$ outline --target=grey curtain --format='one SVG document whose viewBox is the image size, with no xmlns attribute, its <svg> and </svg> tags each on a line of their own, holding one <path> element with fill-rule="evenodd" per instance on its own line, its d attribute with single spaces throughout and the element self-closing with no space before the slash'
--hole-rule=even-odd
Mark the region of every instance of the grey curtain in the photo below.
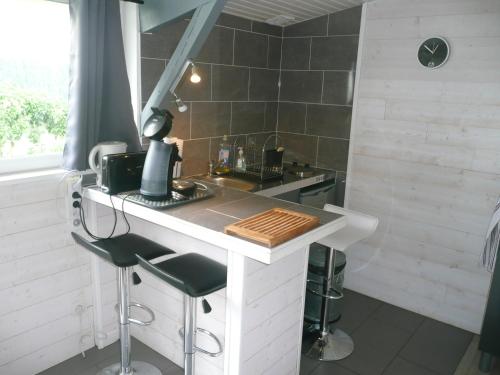
<svg viewBox="0 0 500 375">
<path fill-rule="evenodd" d="M 69 102 L 67 138 L 63 155 L 63 168 L 70 170 L 84 170 L 88 168 L 88 154 L 94 145 L 103 141 L 122 141 L 128 143 L 128 151 L 140 151 L 139 135 L 135 124 L 131 102 L 130 89 L 126 68 L 121 26 L 119 0 L 70 0 L 69 5 L 72 31 L 71 44 Z"/>
</svg>

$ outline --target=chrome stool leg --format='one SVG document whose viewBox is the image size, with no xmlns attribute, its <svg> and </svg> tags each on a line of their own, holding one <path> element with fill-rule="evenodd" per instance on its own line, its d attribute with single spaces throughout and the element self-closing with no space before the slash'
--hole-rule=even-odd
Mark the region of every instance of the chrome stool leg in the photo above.
<svg viewBox="0 0 500 375">
<path fill-rule="evenodd" d="M 132 322 L 142 325 L 150 324 L 152 320 L 146 323 L 130 318 L 130 306 L 144 307 L 138 304 L 130 304 L 130 299 L 129 295 L 130 289 L 130 272 L 128 267 L 118 267 L 118 296 L 119 300 L 118 307 L 119 320 L 120 354 L 120 363 L 114 364 L 105 368 L 98 373 L 98 375 L 129 375 L 133 374 L 142 375 L 161 375 L 161 371 L 157 368 L 149 363 L 138 361 L 131 361 L 131 347 L 130 324 Z"/>
<path fill-rule="evenodd" d="M 196 311 L 196 299 L 186 294 L 184 296 L 184 375 L 194 375 L 194 360 L 196 340 L 195 334 Z"/>
<path fill-rule="evenodd" d="M 352 338 L 340 329 L 335 329 L 333 332 L 330 330 L 329 319 L 330 300 L 335 300 L 343 298 L 343 294 L 333 288 L 335 275 L 334 276 L 335 260 L 335 250 L 329 247 L 325 267 L 326 274 L 324 278 L 323 291 L 321 294 L 322 300 L 319 337 L 317 337 L 310 343 L 303 343 L 306 347 L 304 351 L 306 356 L 312 359 L 323 361 L 331 361 L 343 359 L 351 354 L 354 349 L 354 344 Z"/>
<path fill-rule="evenodd" d="M 194 375 L 195 367 L 195 354 L 198 352 L 215 358 L 223 353 L 222 345 L 218 338 L 211 332 L 202 328 L 198 328 L 196 323 L 197 311 L 196 307 L 197 299 L 186 294 L 184 296 L 184 327 L 179 330 L 179 334 L 184 340 L 184 375 Z M 218 347 L 218 352 L 211 352 L 197 346 L 196 343 L 196 337 L 197 333 L 205 334 L 211 338 Z M 204 310 L 206 314 L 211 311 L 209 304 L 204 299 Z"/>
</svg>

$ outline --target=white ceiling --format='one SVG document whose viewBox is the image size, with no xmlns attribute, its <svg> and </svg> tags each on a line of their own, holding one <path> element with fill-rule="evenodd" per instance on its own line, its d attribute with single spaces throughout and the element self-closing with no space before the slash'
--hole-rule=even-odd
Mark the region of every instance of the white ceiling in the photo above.
<svg viewBox="0 0 500 375">
<path fill-rule="evenodd" d="M 295 23 L 314 18 L 323 15 L 336 12 L 362 4 L 365 0 L 228 0 L 223 11 L 227 13 L 246 18 L 259 21 L 265 21 L 276 16 L 281 15 L 291 16 L 295 18 L 291 23 Z"/>
</svg>

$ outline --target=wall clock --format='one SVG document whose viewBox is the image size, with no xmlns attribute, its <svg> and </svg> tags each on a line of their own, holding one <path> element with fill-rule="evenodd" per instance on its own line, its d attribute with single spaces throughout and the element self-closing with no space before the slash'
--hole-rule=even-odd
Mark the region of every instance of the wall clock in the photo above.
<svg viewBox="0 0 500 375">
<path fill-rule="evenodd" d="M 425 67 L 432 69 L 438 68 L 445 64 L 448 59 L 450 52 L 450 47 L 448 43 L 444 38 L 440 37 L 435 37 L 427 39 L 423 42 L 419 48 L 418 53 L 418 59 L 421 64 Z"/>
</svg>

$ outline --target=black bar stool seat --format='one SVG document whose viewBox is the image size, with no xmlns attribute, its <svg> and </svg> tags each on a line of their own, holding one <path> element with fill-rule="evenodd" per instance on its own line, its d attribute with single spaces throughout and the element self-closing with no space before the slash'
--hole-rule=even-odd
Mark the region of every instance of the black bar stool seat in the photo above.
<svg viewBox="0 0 500 375">
<path fill-rule="evenodd" d="M 150 260 L 158 257 L 175 253 L 175 252 L 150 240 L 135 234 L 130 233 L 107 239 L 102 239 L 94 241 L 89 241 L 77 234 L 72 232 L 73 237 L 77 243 L 99 256 L 119 267 L 130 267 L 138 264 L 138 255 L 145 259 Z"/>
<path fill-rule="evenodd" d="M 99 375 L 115 374 L 126 375 L 161 375 L 161 371 L 151 364 L 140 361 L 131 361 L 131 348 L 130 323 L 145 326 L 151 324 L 155 319 L 153 311 L 146 306 L 136 303 L 131 303 L 129 298 L 130 290 L 130 267 L 138 265 L 138 255 L 144 259 L 151 260 L 158 257 L 175 253 L 176 252 L 138 235 L 129 233 L 115 237 L 90 241 L 72 231 L 72 236 L 78 244 L 100 257 L 116 266 L 118 271 L 118 300 L 117 311 L 119 316 L 120 362 L 107 367 L 100 371 Z M 148 312 L 151 318 L 147 321 L 143 321 L 129 317 L 131 305 L 143 309 Z"/>
<path fill-rule="evenodd" d="M 189 253 L 177 256 L 155 264 L 151 263 L 145 258 L 138 254 L 139 264 L 148 271 L 162 280 L 184 293 L 184 326 L 179 332 L 184 338 L 184 375 L 194 375 L 194 365 L 195 353 L 198 352 L 214 357 L 220 355 L 223 351 L 221 343 L 215 334 L 205 329 L 197 327 L 196 322 L 196 316 L 197 312 L 196 303 L 198 297 L 202 297 L 202 302 L 204 312 L 209 313 L 211 309 L 210 305 L 203 297 L 226 287 L 227 273 L 227 267 L 204 256 L 194 253 Z M 210 352 L 197 346 L 196 343 L 196 336 L 200 333 L 207 335 L 213 339 L 218 347 L 218 352 Z"/>
<path fill-rule="evenodd" d="M 188 295 L 195 298 L 205 296 L 223 288 L 226 286 L 226 276 L 227 270 L 225 266 L 206 257 L 195 253 L 188 253 L 164 261 L 156 264 L 152 264 L 148 262 L 146 257 L 138 254 L 139 261 L 140 265 L 155 275 L 179 290 Z"/>
</svg>

